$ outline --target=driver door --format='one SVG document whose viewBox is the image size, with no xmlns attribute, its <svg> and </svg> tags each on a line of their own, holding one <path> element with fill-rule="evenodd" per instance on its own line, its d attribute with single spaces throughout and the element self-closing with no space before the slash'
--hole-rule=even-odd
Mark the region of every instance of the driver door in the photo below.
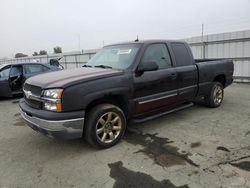
<svg viewBox="0 0 250 188">
<path fill-rule="evenodd" d="M 4 68 L 0 70 L 0 97 L 11 97 L 12 95 L 12 94 L 9 82 L 9 75 L 11 67 L 12 66 L 8 66 L 4 67 Z"/>
<path fill-rule="evenodd" d="M 152 61 L 158 65 L 159 69 L 155 71 L 145 72 L 142 75 L 134 77 L 135 103 L 135 112 L 137 116 L 142 114 L 147 113 L 163 108 L 169 107 L 176 102 L 177 94 L 177 75 L 175 67 L 173 67 L 169 53 L 167 47 L 165 43 L 158 43 L 156 44 L 152 44 L 148 46 L 144 54 L 140 63 L 144 64 L 145 63 Z"/>
</svg>

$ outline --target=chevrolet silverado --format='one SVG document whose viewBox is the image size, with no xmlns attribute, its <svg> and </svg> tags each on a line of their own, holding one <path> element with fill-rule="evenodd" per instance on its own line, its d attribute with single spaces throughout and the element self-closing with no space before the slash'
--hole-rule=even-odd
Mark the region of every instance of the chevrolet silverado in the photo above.
<svg viewBox="0 0 250 188">
<path fill-rule="evenodd" d="M 204 59 L 196 60 L 194 59 L 190 48 L 186 42 L 166 40 L 146 40 L 115 44 L 106 46 L 102 49 L 87 63 L 82 68 L 65 70 L 36 76 L 28 79 L 25 83 L 23 89 L 25 94 L 23 99 L 20 102 L 21 114 L 23 118 L 31 128 L 50 137 L 70 139 L 84 137 L 91 145 L 101 148 L 107 148 L 117 144 L 124 134 L 128 122 L 142 122 L 148 120 L 179 110 L 192 106 L 196 99 L 204 99 L 206 104 L 210 107 L 219 107 L 222 102 L 224 94 L 224 88 L 233 83 L 233 74 L 234 68 L 232 60 L 224 59 Z"/>
</svg>

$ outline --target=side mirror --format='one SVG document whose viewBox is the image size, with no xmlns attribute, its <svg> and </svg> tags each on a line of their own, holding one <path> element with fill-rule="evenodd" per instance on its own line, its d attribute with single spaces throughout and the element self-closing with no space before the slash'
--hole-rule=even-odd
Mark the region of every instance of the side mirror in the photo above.
<svg viewBox="0 0 250 188">
<path fill-rule="evenodd" d="M 147 62 L 146 62 L 142 64 L 143 63 L 140 63 L 137 69 L 138 72 L 141 73 L 145 72 L 146 71 L 153 71 L 158 70 L 159 67 L 158 66 L 156 63 L 157 62 L 151 61 Z"/>
</svg>

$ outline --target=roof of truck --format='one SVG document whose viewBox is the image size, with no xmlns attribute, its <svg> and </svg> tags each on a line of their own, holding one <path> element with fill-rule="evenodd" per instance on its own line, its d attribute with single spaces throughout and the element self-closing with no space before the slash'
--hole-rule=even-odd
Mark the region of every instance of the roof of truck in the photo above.
<svg viewBox="0 0 250 188">
<path fill-rule="evenodd" d="M 133 44 L 149 44 L 153 43 L 168 42 L 186 42 L 184 41 L 178 40 L 174 40 L 158 39 L 153 39 L 149 40 L 144 40 L 132 41 L 128 41 L 116 43 L 108 45 L 105 46 L 109 46 L 118 45 Z"/>
</svg>

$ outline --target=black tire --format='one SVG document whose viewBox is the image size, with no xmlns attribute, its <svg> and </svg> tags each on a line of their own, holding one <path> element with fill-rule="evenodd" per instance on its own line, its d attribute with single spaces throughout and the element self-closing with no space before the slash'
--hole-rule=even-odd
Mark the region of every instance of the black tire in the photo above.
<svg viewBox="0 0 250 188">
<path fill-rule="evenodd" d="M 122 138 L 126 129 L 126 119 L 124 114 L 122 110 L 118 107 L 112 104 L 99 104 L 90 110 L 87 114 L 84 131 L 86 141 L 91 145 L 97 148 L 103 149 L 111 147 L 118 143 Z M 104 134 L 106 134 L 105 139 L 106 140 L 102 141 Z M 98 133 L 97 130 L 102 130 L 103 128 L 103 132 Z M 113 128 L 119 129 L 118 128 L 121 130 L 114 130 Z M 113 121 L 118 118 L 117 122 Z M 111 120 L 109 120 L 110 115 L 111 116 Z M 113 135 L 112 137 L 109 135 Z"/>
<path fill-rule="evenodd" d="M 218 82 L 213 82 L 210 91 L 209 95 L 205 97 L 205 101 L 207 105 L 208 106 L 212 108 L 215 108 L 220 106 L 223 100 L 224 94 L 224 88 L 222 84 Z"/>
</svg>

